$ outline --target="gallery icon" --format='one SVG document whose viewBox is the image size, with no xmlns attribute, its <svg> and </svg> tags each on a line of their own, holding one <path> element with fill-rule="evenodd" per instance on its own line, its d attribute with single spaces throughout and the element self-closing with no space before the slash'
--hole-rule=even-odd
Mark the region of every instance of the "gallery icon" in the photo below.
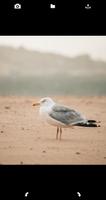
<svg viewBox="0 0 106 200">
<path fill-rule="evenodd" d="M 16 3 L 15 5 L 14 3 L 14 9 L 21 9 L 21 4 L 20 3 Z"/>
<path fill-rule="evenodd" d="M 88 3 L 85 7 L 85 9 L 91 9 L 90 3 L 89 5 Z"/>
<path fill-rule="evenodd" d="M 53 9 L 57 8 L 56 7 L 56 5 L 54 4 L 50 4 L 50 8 Z"/>
</svg>

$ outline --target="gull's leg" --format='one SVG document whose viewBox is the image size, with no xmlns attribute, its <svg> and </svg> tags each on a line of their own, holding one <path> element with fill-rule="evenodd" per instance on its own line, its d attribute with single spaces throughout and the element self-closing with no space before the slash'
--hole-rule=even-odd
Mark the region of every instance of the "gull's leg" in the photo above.
<svg viewBox="0 0 106 200">
<path fill-rule="evenodd" d="M 57 127 L 56 139 L 58 139 L 59 127 Z"/>
<path fill-rule="evenodd" d="M 60 129 L 60 139 L 61 141 L 62 130 L 61 126 Z"/>
</svg>

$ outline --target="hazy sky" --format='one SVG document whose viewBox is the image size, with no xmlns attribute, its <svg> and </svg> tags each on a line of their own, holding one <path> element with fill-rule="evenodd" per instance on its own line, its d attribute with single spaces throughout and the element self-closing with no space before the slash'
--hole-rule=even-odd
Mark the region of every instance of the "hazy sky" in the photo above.
<svg viewBox="0 0 106 200">
<path fill-rule="evenodd" d="M 87 54 L 91 55 L 92 58 L 97 59 L 105 60 L 106 62 L 106 36 L 0 36 L 0 45 L 7 45 L 17 47 L 23 46 L 24 48 L 47 52 L 51 52 L 73 57 L 74 56 L 83 54 Z"/>
</svg>

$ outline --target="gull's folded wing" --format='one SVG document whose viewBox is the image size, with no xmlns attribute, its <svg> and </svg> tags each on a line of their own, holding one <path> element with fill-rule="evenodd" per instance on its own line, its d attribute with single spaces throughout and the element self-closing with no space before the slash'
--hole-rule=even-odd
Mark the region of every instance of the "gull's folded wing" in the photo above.
<svg viewBox="0 0 106 200">
<path fill-rule="evenodd" d="M 67 125 L 72 124 L 76 124 L 80 122 L 84 122 L 83 121 L 85 122 L 85 118 L 78 112 L 73 109 L 68 108 L 68 107 L 56 104 L 56 105 L 53 106 L 51 112 L 49 112 L 49 115 L 54 119 L 60 121 L 60 122 L 65 124 Z"/>
</svg>

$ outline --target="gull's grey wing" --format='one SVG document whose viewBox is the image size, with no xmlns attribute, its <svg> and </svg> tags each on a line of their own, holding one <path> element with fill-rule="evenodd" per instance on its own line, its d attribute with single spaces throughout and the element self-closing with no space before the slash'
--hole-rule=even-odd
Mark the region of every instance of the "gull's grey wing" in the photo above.
<svg viewBox="0 0 106 200">
<path fill-rule="evenodd" d="M 68 107 L 56 104 L 56 105 L 53 106 L 51 112 L 49 112 L 49 115 L 56 120 L 57 120 L 65 124 L 66 125 L 73 124 L 77 124 L 77 123 L 85 121 L 85 118 L 78 112 L 73 109 L 68 108 Z"/>
</svg>

